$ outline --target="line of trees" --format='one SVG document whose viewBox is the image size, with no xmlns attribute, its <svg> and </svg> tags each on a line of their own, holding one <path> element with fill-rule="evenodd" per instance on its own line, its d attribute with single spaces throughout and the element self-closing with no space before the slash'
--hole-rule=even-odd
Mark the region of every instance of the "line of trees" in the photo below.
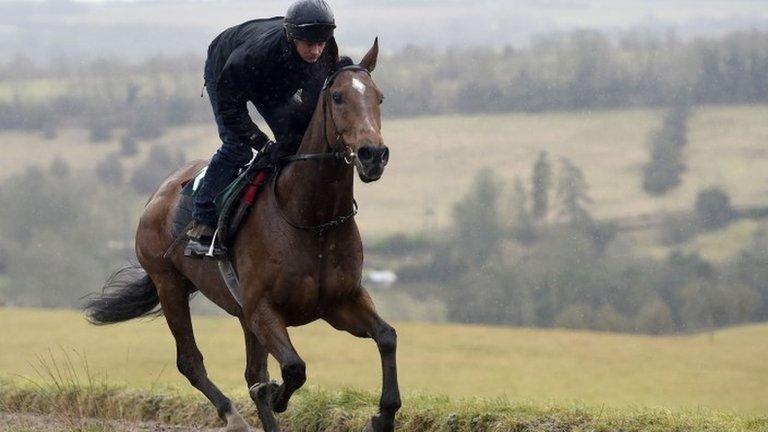
<svg viewBox="0 0 768 432">
<path fill-rule="evenodd" d="M 768 103 L 768 32 L 757 31 L 737 32 L 716 38 L 681 41 L 672 34 L 660 36 L 649 32 L 633 31 L 613 39 L 599 32 L 584 30 L 562 35 L 553 35 L 536 38 L 528 47 L 448 49 L 444 52 L 412 46 L 381 60 L 375 79 L 387 95 L 384 113 L 393 116 L 454 113 L 566 110 L 647 106 L 675 106 L 685 102 L 693 105 L 719 103 Z M 200 99 L 202 56 L 169 59 L 158 58 L 134 66 L 115 59 L 100 59 L 84 65 L 60 59 L 46 68 L 18 58 L 0 67 L 0 79 L 15 80 L 9 83 L 14 96 L 0 102 L 0 128 L 39 131 L 53 138 L 58 127 L 70 125 L 90 128 L 94 142 L 107 138 L 115 127 L 129 128 L 138 138 L 159 135 L 167 126 L 211 120 L 210 106 Z M 13 84 L 24 76 L 45 76 L 59 89 L 46 97 L 33 97 L 25 87 Z M 55 85 L 56 77 L 64 80 Z"/>
<path fill-rule="evenodd" d="M 399 115 L 452 112 L 494 112 L 590 109 L 647 106 L 659 107 L 674 106 L 686 101 L 693 105 L 725 103 L 764 103 L 768 101 L 768 32 L 756 31 L 736 32 L 721 37 L 681 41 L 672 33 L 660 35 L 642 31 L 627 32 L 614 40 L 597 31 L 582 30 L 563 35 L 551 35 L 535 39 L 529 47 L 520 49 L 509 47 L 499 52 L 489 49 L 450 50 L 441 54 L 426 48 L 411 47 L 381 62 L 382 67 L 377 79 L 388 95 L 387 111 Z"/>
</svg>

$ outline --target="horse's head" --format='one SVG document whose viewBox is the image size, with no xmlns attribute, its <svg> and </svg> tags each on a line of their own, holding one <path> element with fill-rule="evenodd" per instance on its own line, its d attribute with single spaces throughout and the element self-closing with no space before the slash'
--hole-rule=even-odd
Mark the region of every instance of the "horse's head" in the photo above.
<svg viewBox="0 0 768 432">
<path fill-rule="evenodd" d="M 368 182 L 379 180 L 389 159 L 389 149 L 384 145 L 381 133 L 381 120 L 380 105 L 385 98 L 374 82 L 370 74 L 375 69 L 378 53 L 378 39 L 376 39 L 372 47 L 359 64 L 342 67 L 330 77 L 326 85 L 327 108 L 330 115 L 330 121 L 334 126 L 337 139 L 357 155 L 356 164 L 361 181 Z"/>
</svg>

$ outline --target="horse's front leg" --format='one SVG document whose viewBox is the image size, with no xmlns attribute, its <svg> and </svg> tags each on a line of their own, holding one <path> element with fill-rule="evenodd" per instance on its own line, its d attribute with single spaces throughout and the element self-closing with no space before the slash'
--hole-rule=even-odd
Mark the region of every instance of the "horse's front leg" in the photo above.
<svg viewBox="0 0 768 432">
<path fill-rule="evenodd" d="M 257 413 L 262 424 L 263 429 L 268 432 L 278 430 L 278 426 L 273 414 L 272 399 L 278 388 L 277 384 L 269 379 L 269 374 L 267 368 L 267 351 L 258 340 L 247 320 L 241 317 L 241 323 L 244 332 L 246 351 L 246 363 L 245 378 L 252 398 L 257 407 Z"/>
<path fill-rule="evenodd" d="M 271 412 L 266 412 L 267 407 L 276 412 L 284 412 L 287 408 L 288 401 L 295 391 L 303 385 L 306 379 L 305 364 L 296 351 L 291 342 L 282 317 L 270 307 L 269 302 L 263 300 L 250 315 L 248 319 L 251 329 L 260 343 L 277 360 L 280 365 L 283 382 L 278 388 L 274 383 L 259 383 L 253 386 L 250 391 L 251 397 L 256 403 L 265 431 L 270 432 L 278 430 Z"/>
<path fill-rule="evenodd" d="M 371 338 L 376 342 L 381 357 L 383 381 L 381 398 L 379 404 L 379 413 L 373 417 L 366 427 L 364 431 L 383 432 L 394 432 L 395 415 L 401 406 L 401 401 L 397 377 L 396 356 L 397 335 L 395 329 L 388 324 L 376 313 L 374 305 L 367 292 L 362 287 L 359 295 L 339 305 L 327 314 L 324 319 L 335 328 L 348 332 L 358 337 Z"/>
</svg>

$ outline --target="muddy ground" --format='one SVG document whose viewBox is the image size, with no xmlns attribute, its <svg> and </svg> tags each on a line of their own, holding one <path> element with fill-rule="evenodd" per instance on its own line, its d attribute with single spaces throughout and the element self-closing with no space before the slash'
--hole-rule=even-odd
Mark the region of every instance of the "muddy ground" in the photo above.
<svg viewBox="0 0 768 432">
<path fill-rule="evenodd" d="M 18 413 L 10 413 L 0 412 L 0 432 L 219 432 L 224 428 L 207 428 L 176 426 L 167 425 L 154 422 L 131 422 L 96 419 L 78 419 L 65 416 Z M 253 428 L 253 432 L 261 431 Z"/>
</svg>

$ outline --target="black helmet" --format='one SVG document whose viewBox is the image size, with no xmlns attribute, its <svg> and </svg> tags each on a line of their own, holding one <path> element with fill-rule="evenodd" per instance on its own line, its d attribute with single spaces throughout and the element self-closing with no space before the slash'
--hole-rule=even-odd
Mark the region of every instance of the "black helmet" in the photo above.
<svg viewBox="0 0 768 432">
<path fill-rule="evenodd" d="M 285 26 L 287 33 L 290 38 L 304 40 L 311 42 L 326 42 L 332 37 L 335 26 L 334 16 L 328 4 L 323 0 L 299 0 L 292 4 L 287 11 L 285 18 Z"/>
</svg>

